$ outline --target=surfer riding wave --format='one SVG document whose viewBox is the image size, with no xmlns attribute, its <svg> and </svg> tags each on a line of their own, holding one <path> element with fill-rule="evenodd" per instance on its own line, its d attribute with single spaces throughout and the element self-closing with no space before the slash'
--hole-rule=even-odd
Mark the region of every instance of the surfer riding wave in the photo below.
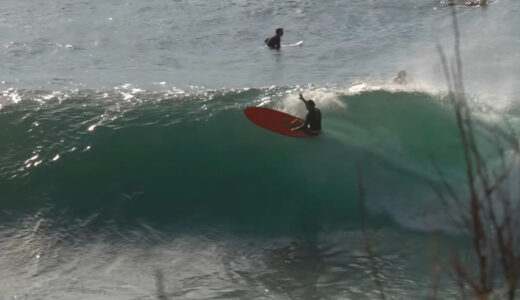
<svg viewBox="0 0 520 300">
<path fill-rule="evenodd" d="M 303 130 L 310 135 L 318 135 L 321 131 L 321 111 L 315 107 L 315 102 L 312 100 L 308 100 L 304 99 L 303 95 L 300 93 L 299 99 L 303 101 L 308 111 L 307 115 L 303 123 L 297 119 L 290 123 L 295 126 L 290 129 L 293 131 L 299 130 Z"/>
</svg>

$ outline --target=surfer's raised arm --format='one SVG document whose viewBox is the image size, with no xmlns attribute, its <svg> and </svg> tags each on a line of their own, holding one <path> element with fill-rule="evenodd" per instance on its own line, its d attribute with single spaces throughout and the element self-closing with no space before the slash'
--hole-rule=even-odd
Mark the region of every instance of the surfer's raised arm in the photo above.
<svg viewBox="0 0 520 300">
<path fill-rule="evenodd" d="M 306 104 L 307 104 L 307 100 L 305 100 L 302 93 L 299 94 L 299 99 L 301 100 Z"/>
</svg>

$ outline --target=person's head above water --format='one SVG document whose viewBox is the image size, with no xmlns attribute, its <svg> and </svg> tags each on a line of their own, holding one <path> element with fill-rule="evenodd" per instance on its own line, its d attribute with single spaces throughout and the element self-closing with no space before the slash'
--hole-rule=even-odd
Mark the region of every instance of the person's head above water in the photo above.
<svg viewBox="0 0 520 300">
<path fill-rule="evenodd" d="M 282 35 L 283 37 L 283 28 L 277 28 L 276 31 L 276 35 L 281 37 Z"/>
<path fill-rule="evenodd" d="M 393 79 L 393 83 L 396 84 L 406 84 L 407 82 L 406 76 L 406 72 L 403 70 L 402 70 L 398 72 L 397 76 Z"/>
</svg>

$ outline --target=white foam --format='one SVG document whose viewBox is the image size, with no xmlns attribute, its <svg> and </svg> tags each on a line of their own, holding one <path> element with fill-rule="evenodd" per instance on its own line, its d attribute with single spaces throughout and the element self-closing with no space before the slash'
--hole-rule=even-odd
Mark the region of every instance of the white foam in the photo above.
<svg viewBox="0 0 520 300">
<path fill-rule="evenodd" d="M 340 108 L 345 108 L 346 104 L 339 99 L 337 91 L 328 88 L 316 87 L 312 87 L 300 91 L 303 95 L 306 100 L 312 99 L 316 104 L 316 107 L 322 110 L 328 110 Z M 278 109 L 295 115 L 305 115 L 306 111 L 305 107 L 299 98 L 299 93 L 296 91 L 288 91 L 288 95 L 278 104 L 274 106 Z"/>
<path fill-rule="evenodd" d="M 3 98 L 7 100 L 7 103 L 11 102 L 12 103 L 16 104 L 20 102 L 21 102 L 22 98 L 21 95 L 18 90 L 17 90 L 13 88 L 9 88 L 6 90 L 1 92 L 0 97 L 1 95 L 0 101 L 2 97 Z"/>
</svg>

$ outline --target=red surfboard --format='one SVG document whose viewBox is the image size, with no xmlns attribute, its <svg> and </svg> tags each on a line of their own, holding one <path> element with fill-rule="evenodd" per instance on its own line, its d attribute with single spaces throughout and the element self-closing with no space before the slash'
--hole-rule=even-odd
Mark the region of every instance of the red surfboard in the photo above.
<svg viewBox="0 0 520 300">
<path fill-rule="evenodd" d="M 271 131 L 284 135 L 292 137 L 309 137 L 313 136 L 302 130 L 292 131 L 290 127 L 296 126 L 296 124 L 290 125 L 294 120 L 298 120 L 303 123 L 304 120 L 286 113 L 268 108 L 262 107 L 247 107 L 244 111 L 244 113 L 248 119 L 257 125 Z"/>
</svg>

